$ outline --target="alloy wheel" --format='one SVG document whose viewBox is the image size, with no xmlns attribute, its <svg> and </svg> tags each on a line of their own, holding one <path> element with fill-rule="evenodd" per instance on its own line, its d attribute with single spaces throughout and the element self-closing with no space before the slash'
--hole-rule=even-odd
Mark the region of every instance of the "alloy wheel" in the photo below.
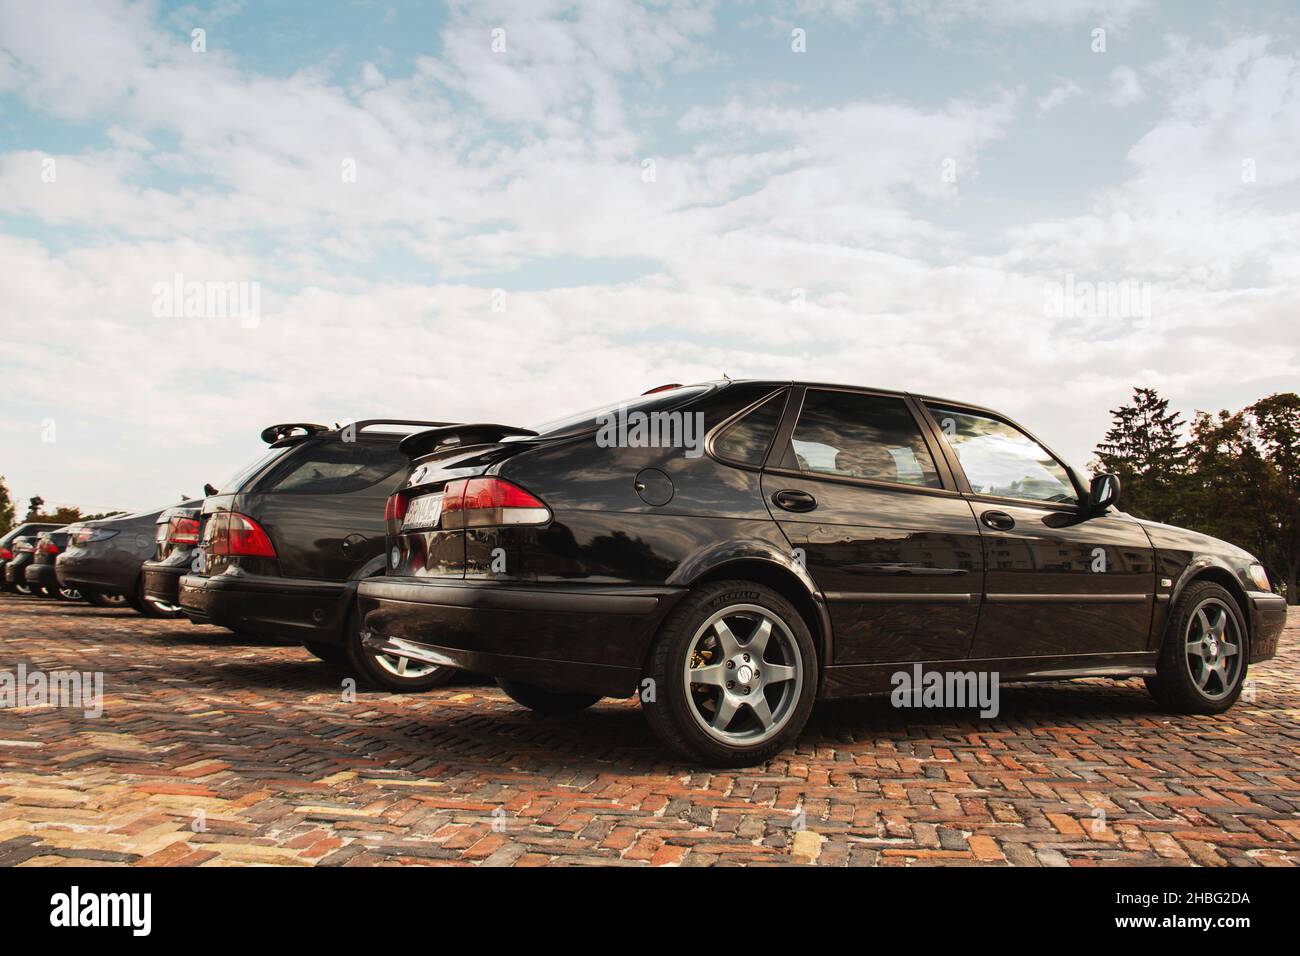
<svg viewBox="0 0 1300 956">
<path fill-rule="evenodd" d="M 682 676 L 686 684 L 689 709 L 697 724 L 714 739 L 732 746 L 751 746 L 763 743 L 780 733 L 796 708 L 805 677 L 797 645 L 789 627 L 769 610 L 758 605 L 736 604 L 717 611 L 696 631 L 688 650 Z"/>
<path fill-rule="evenodd" d="M 438 669 L 438 665 L 414 661 L 408 658 L 390 654 L 371 654 L 372 658 L 379 667 L 388 673 L 399 678 L 412 679 L 421 678 L 429 675 Z"/>
<path fill-rule="evenodd" d="M 1207 700 L 1221 700 L 1231 694 L 1241 676 L 1243 659 L 1241 638 L 1236 620 L 1227 605 L 1218 598 L 1210 597 L 1202 601 L 1190 617 L 1185 636 L 1185 654 L 1187 667 L 1193 683 Z"/>
<path fill-rule="evenodd" d="M 60 587 L 57 592 L 66 600 L 80 600 L 82 596 L 81 592 L 74 588 Z"/>
</svg>

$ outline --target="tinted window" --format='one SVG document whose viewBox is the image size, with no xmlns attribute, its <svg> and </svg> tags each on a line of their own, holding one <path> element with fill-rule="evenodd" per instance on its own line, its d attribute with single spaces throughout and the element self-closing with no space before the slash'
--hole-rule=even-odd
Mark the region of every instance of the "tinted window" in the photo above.
<svg viewBox="0 0 1300 956">
<path fill-rule="evenodd" d="M 1064 467 L 1041 446 L 1015 427 L 994 418 L 966 411 L 928 404 L 947 440 L 954 449 L 972 490 L 978 493 L 1004 497 L 1077 504 L 1077 492 Z"/>
<path fill-rule="evenodd" d="M 721 458 L 748 465 L 759 466 L 763 461 L 785 405 L 785 392 L 774 395 L 722 431 L 714 443 L 714 452 Z"/>
<path fill-rule="evenodd" d="M 219 492 L 229 494 L 238 492 L 253 477 L 274 461 L 286 453 L 291 445 L 277 448 L 273 448 L 240 471 L 225 483 L 217 486 Z"/>
<path fill-rule="evenodd" d="M 308 444 L 286 461 L 258 487 L 257 491 L 324 495 L 352 493 L 375 485 L 409 466 L 408 458 L 399 451 L 395 443 L 327 441 Z"/>
<path fill-rule="evenodd" d="M 941 488 L 936 468 L 915 419 L 901 398 L 809 389 L 791 442 L 800 470 L 805 472 Z"/>
<path fill-rule="evenodd" d="M 636 397 L 619 402 L 607 404 L 579 413 L 531 427 L 541 436 L 551 438 L 567 434 L 578 434 L 598 427 L 607 416 L 637 412 L 650 414 L 656 411 L 671 409 L 708 392 L 712 386 L 688 386 Z M 530 439 L 505 438 L 506 441 Z"/>
</svg>

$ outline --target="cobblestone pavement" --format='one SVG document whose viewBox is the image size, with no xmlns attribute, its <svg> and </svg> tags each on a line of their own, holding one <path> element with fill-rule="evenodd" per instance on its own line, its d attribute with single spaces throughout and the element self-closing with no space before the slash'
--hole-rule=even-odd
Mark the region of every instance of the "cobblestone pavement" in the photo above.
<svg viewBox="0 0 1300 956">
<path fill-rule="evenodd" d="M 896 711 L 884 700 L 820 705 L 797 746 L 761 768 L 723 772 L 700 772 L 660 750 L 633 702 L 611 700 L 573 718 L 540 720 L 475 678 L 413 697 L 365 691 L 344 702 L 340 674 L 297 647 L 247 643 L 220 629 L 146 620 L 132 612 L 5 595 L 0 597 L 0 669 L 103 671 L 105 712 L 98 719 L 69 708 L 0 709 L 0 865 L 672 864 L 1074 865 L 1295 865 L 1300 862 L 1300 615 L 1293 611 L 1280 658 L 1251 670 L 1254 696 L 1223 717 L 1171 717 L 1156 710 L 1139 682 L 1095 681 L 1003 688 L 999 718 L 988 721 L 955 712 Z"/>
</svg>

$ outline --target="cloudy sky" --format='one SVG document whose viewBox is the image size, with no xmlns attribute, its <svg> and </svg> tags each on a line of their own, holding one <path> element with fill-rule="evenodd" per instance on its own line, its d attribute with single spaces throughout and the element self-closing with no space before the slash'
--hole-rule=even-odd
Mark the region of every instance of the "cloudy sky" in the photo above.
<svg viewBox="0 0 1300 956">
<path fill-rule="evenodd" d="M 152 507 L 221 482 L 258 453 L 260 428 L 277 421 L 335 422 L 379 415 L 528 424 L 671 381 L 774 376 L 873 384 L 981 402 L 1016 416 L 1081 466 L 1131 385 L 1155 385 L 1183 412 L 1240 405 L 1300 385 L 1300 14 L 1294 2 L 1145 2 L 1141 0 L 806 0 L 792 3 L 568 2 L 139 3 L 122 1 L 0 0 L 0 370 L 0 468 L 15 496 L 92 509 Z M 177 280 L 206 291 L 236 282 L 258 309 L 201 314 L 165 299 Z"/>
</svg>

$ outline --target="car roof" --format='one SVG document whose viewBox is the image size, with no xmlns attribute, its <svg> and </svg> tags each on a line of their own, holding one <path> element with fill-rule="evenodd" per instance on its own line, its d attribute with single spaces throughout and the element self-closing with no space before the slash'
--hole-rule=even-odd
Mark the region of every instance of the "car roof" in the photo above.
<svg viewBox="0 0 1300 956">
<path fill-rule="evenodd" d="M 998 412 L 968 401 L 951 399 L 933 395 L 911 392 L 856 383 L 797 380 L 765 379 L 723 379 L 707 382 L 694 383 L 701 385 L 717 385 L 721 386 L 742 384 L 755 385 L 765 385 L 773 387 L 792 387 L 842 389 L 867 391 L 878 394 L 901 397 L 910 396 L 922 401 L 989 411 L 1000 416 Z"/>
</svg>

